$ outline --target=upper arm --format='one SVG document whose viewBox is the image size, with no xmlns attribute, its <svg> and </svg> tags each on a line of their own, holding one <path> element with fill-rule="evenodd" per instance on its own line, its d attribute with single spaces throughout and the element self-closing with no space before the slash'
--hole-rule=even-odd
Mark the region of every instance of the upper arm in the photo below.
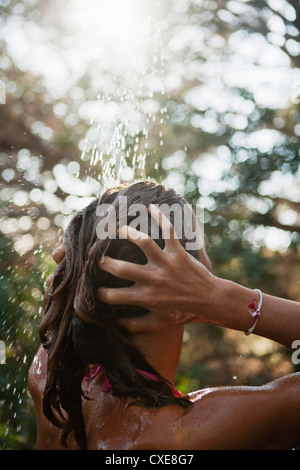
<svg viewBox="0 0 300 470">
<path fill-rule="evenodd" d="M 193 404 L 187 411 L 174 406 L 161 408 L 157 410 L 149 428 L 137 448 L 146 449 L 151 445 L 151 449 L 194 450 L 228 450 L 269 449 L 291 449 L 300 445 L 300 374 L 295 374 L 261 387 L 220 387 L 199 391 L 192 395 Z"/>
<path fill-rule="evenodd" d="M 283 378 L 261 387 L 228 387 L 203 390 L 185 417 L 185 423 L 194 434 L 192 438 L 195 448 L 220 449 L 290 449 L 300 444 L 300 374 L 295 374 Z"/>
</svg>

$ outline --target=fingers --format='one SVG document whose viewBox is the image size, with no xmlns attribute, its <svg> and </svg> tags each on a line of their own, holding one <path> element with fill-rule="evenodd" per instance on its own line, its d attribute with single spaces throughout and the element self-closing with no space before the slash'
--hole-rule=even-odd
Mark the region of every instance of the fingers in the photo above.
<svg viewBox="0 0 300 470">
<path fill-rule="evenodd" d="M 142 280 L 146 280 L 148 275 L 146 272 L 145 266 L 125 261 L 112 258 L 105 256 L 102 260 L 98 261 L 98 267 L 102 270 L 115 276 L 119 278 L 125 279 L 136 282 Z"/>
<path fill-rule="evenodd" d="M 136 305 L 140 304 L 141 299 L 137 294 L 135 289 L 132 287 L 110 288 L 101 287 L 97 289 L 97 297 L 103 302 L 109 305 Z"/>
<path fill-rule="evenodd" d="M 149 212 L 150 214 L 160 227 L 162 231 L 163 237 L 165 241 L 165 248 L 168 252 L 169 249 L 174 250 L 174 248 L 178 249 L 182 246 L 179 241 L 174 227 L 160 209 L 151 203 L 149 206 Z"/>
<path fill-rule="evenodd" d="M 195 315 L 182 313 L 180 316 L 176 313 L 170 316 L 165 318 L 159 315 L 155 312 L 151 311 L 145 315 L 140 317 L 126 318 L 122 318 L 119 322 L 125 327 L 133 334 L 142 333 L 149 333 L 160 330 L 164 328 L 180 324 L 192 323 L 195 319 Z"/>
<path fill-rule="evenodd" d="M 46 284 L 49 288 L 51 284 L 54 276 L 53 275 L 52 273 L 46 280 Z"/>
<path fill-rule="evenodd" d="M 150 236 L 133 228 L 129 226 L 122 226 L 119 230 L 119 234 L 120 238 L 124 238 L 135 244 L 137 246 L 142 250 L 149 260 L 152 259 L 160 259 L 162 254 L 162 250 L 160 248 Z"/>
<path fill-rule="evenodd" d="M 127 318 L 123 318 L 119 320 L 120 324 L 127 328 L 127 329 L 131 334 L 144 333 L 149 333 L 160 330 L 167 326 L 167 323 L 160 318 L 156 315 L 151 312 L 141 317 Z"/>
<path fill-rule="evenodd" d="M 125 238 L 134 243 L 143 250 L 149 260 L 152 258 L 160 259 L 162 255 L 162 251 L 150 236 L 129 226 L 124 226 L 119 229 L 119 234 L 120 238 Z M 148 208 L 150 214 L 160 227 L 165 241 L 165 251 L 173 251 L 176 249 L 183 249 L 179 241 L 174 227 L 160 209 L 151 203 Z"/>
<path fill-rule="evenodd" d="M 55 249 L 54 250 L 52 253 L 52 257 L 57 264 L 59 264 L 63 259 L 65 255 L 65 249 L 64 245 L 61 245 Z"/>
<path fill-rule="evenodd" d="M 65 255 L 65 249 L 64 245 L 60 245 L 60 246 L 53 250 L 52 255 L 53 260 L 55 261 L 57 265 L 61 263 Z M 51 284 L 54 276 L 53 272 L 46 280 L 46 284 L 49 288 Z"/>
</svg>

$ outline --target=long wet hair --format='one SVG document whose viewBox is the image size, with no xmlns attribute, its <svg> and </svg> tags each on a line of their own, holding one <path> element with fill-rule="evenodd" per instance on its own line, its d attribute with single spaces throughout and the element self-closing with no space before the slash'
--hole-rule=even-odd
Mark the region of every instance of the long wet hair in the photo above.
<svg viewBox="0 0 300 470">
<path fill-rule="evenodd" d="M 106 214 L 99 215 L 97 208 L 103 204 L 108 204 L 115 209 L 117 215 L 120 204 L 120 196 L 126 197 L 128 209 L 134 204 L 156 204 L 179 205 L 183 208 L 185 201 L 172 190 L 147 180 L 130 185 L 119 186 L 109 190 L 86 207 L 75 214 L 68 226 L 64 235 L 65 257 L 55 270 L 52 283 L 45 297 L 44 306 L 44 315 L 40 328 L 40 339 L 48 355 L 47 380 L 43 398 L 43 412 L 50 422 L 62 429 L 62 443 L 66 446 L 68 435 L 73 432 L 80 449 L 86 449 L 86 436 L 82 410 L 82 399 L 86 398 L 82 390 L 82 382 L 88 366 L 97 364 L 103 366 L 111 385 L 111 393 L 116 396 L 131 397 L 134 402 L 142 406 L 154 408 L 172 404 L 187 408 L 191 402 L 186 398 L 175 398 L 170 392 L 170 388 L 164 380 L 158 382 L 150 380 L 136 372 L 136 368 L 145 370 L 162 378 L 158 372 L 147 362 L 142 354 L 131 342 L 131 334 L 118 322 L 120 318 L 145 315 L 149 311 L 141 307 L 124 305 L 107 305 L 97 298 L 97 287 L 124 287 L 134 285 L 131 281 L 117 278 L 99 269 L 97 263 L 104 255 L 140 264 L 147 264 L 147 258 L 137 246 L 125 239 L 99 238 L 97 231 L 97 225 Z M 164 241 L 160 230 L 159 238 L 155 240 L 159 247 L 164 248 Z M 195 250 L 191 254 L 199 260 L 199 252 Z M 187 240 L 183 238 L 179 241 L 185 246 Z M 135 218 L 127 218 L 128 224 Z M 171 214 L 170 220 L 174 225 L 174 219 Z"/>
</svg>

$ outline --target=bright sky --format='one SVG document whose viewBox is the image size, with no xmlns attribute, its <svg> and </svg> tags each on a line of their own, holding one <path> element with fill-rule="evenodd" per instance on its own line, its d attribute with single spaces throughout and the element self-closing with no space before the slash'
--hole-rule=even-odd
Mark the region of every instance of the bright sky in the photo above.
<svg viewBox="0 0 300 470">
<path fill-rule="evenodd" d="M 243 131 L 247 125 L 247 116 L 253 112 L 253 102 L 229 92 L 231 86 L 246 87 L 253 94 L 258 104 L 276 109 L 284 108 L 292 102 L 292 97 L 300 85 L 300 70 L 291 70 L 289 57 L 279 49 L 286 31 L 284 23 L 278 15 L 271 15 L 267 21 L 270 31 L 269 40 L 258 34 L 250 35 L 241 30 L 231 35 L 229 45 L 232 54 L 225 62 L 220 55 L 224 41 L 217 33 L 209 41 L 214 53 L 208 56 L 204 64 L 200 65 L 184 57 L 184 49 L 188 43 L 195 50 L 202 50 L 206 32 L 196 28 L 193 24 L 180 26 L 181 16 L 186 10 L 189 0 L 175 0 L 171 11 L 172 19 L 177 15 L 179 27 L 174 28 L 174 32 L 165 52 L 172 56 L 173 68 L 166 71 L 165 82 L 160 79 L 160 28 L 154 28 L 149 21 L 137 21 L 135 0 L 67 0 L 57 7 L 56 2 L 37 23 L 16 13 L 2 28 L 2 34 L 7 44 L 9 53 L 20 67 L 42 75 L 50 91 L 58 98 L 70 90 L 86 69 L 91 70 L 92 86 L 107 97 L 118 93 L 125 103 L 117 108 L 112 102 L 89 100 L 79 109 L 80 116 L 88 121 L 99 122 L 101 116 L 103 126 L 109 126 L 109 120 L 121 114 L 127 116 L 126 126 L 134 132 L 137 126 L 144 126 L 144 111 L 138 110 L 135 102 L 140 95 L 164 88 L 174 92 L 187 72 L 199 78 L 199 83 L 186 94 L 185 101 L 201 111 L 211 107 L 219 112 L 227 111 L 227 118 L 237 130 L 235 139 L 242 139 L 245 146 L 268 150 L 282 138 L 279 130 L 263 130 L 243 136 Z M 207 190 L 216 185 L 218 177 L 228 168 L 230 156 L 220 149 L 219 154 L 206 155 L 200 166 L 195 163 L 194 171 L 206 180 Z M 74 174 L 56 181 L 58 185 L 68 185 L 76 190 L 72 197 L 90 195 L 90 189 L 83 183 L 74 185 Z M 282 196 L 286 188 L 284 178 L 280 185 L 275 175 L 262 187 L 262 191 Z M 283 0 L 267 0 L 273 9 L 293 20 L 294 10 Z M 192 125 L 207 132 L 216 132 L 216 122 L 211 114 L 199 121 L 195 120 Z M 171 168 L 167 183 L 182 189 L 182 180 L 179 167 Z M 298 173 L 289 184 L 289 192 L 294 200 L 300 201 L 300 177 Z M 228 5 L 233 13 L 249 8 L 246 3 L 231 0 Z M 274 247 L 275 239 L 279 240 L 281 231 L 264 238 L 270 247 Z M 155 115 L 158 111 L 156 103 L 148 96 L 144 106 L 150 107 Z M 149 66 L 153 60 L 157 62 L 155 73 L 149 80 Z M 223 21 L 232 21 L 231 13 L 222 9 Z M 300 52 L 295 41 L 288 46 L 295 55 Z M 88 138 L 93 143 L 92 136 L 95 129 L 91 128 Z M 165 21 L 159 25 L 163 30 L 169 26 Z M 286 234 L 282 234 L 282 244 L 286 246 Z M 79 201 L 69 200 L 70 204 L 75 204 Z M 128 180 L 132 177 L 128 172 Z"/>
</svg>

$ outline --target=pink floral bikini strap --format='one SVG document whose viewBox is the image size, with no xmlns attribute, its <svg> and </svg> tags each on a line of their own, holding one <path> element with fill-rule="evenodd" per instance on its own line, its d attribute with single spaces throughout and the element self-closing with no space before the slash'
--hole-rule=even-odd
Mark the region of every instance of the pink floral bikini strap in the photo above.
<svg viewBox="0 0 300 470">
<path fill-rule="evenodd" d="M 163 379 L 161 379 L 155 375 L 147 371 L 144 371 L 140 369 L 136 368 L 135 370 L 142 375 L 143 375 L 153 380 L 154 381 L 160 381 Z M 173 385 L 166 381 L 167 384 L 170 388 L 172 390 L 173 396 L 178 398 L 183 396 L 184 395 L 173 386 Z"/>
<path fill-rule="evenodd" d="M 87 369 L 86 373 L 85 374 L 84 378 L 86 381 L 90 381 L 97 376 L 100 371 L 102 368 L 102 366 L 94 366 L 94 367 Z"/>
<path fill-rule="evenodd" d="M 142 370 L 138 368 L 136 368 L 135 371 L 142 375 L 151 379 L 154 381 L 161 381 L 161 379 L 155 375 L 147 371 Z"/>
<path fill-rule="evenodd" d="M 84 377 L 85 381 L 90 381 L 94 379 L 99 373 L 102 369 L 104 367 L 100 366 L 95 366 L 95 367 L 88 369 Z M 138 368 L 134 369 L 142 375 L 151 379 L 152 380 L 157 382 L 162 380 L 162 379 L 151 373 L 147 371 L 142 370 Z M 104 392 L 108 392 L 111 387 L 111 383 L 106 375 L 105 376 L 101 389 Z M 183 396 L 183 394 L 176 389 L 173 385 L 168 382 L 166 382 L 172 391 L 173 395 L 173 396 L 178 397 L 178 398 Z"/>
</svg>

